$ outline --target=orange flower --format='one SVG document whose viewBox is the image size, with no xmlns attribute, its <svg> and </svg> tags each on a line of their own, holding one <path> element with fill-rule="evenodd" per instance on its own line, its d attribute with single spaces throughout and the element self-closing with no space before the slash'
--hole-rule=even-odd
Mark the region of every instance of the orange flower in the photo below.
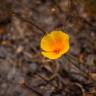
<svg viewBox="0 0 96 96">
<path fill-rule="evenodd" d="M 68 52 L 69 48 L 69 36 L 65 33 L 61 31 L 52 31 L 52 32 L 47 34 L 43 37 L 41 41 L 40 46 L 42 50 L 42 52 L 41 52 L 43 56 L 44 56 L 50 59 L 56 59 L 63 55 L 64 53 Z"/>
</svg>

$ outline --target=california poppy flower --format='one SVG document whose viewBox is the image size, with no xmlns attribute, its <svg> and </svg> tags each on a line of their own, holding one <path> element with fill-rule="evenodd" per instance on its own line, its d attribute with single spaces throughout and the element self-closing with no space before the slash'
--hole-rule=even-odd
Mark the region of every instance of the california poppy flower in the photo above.
<svg viewBox="0 0 96 96">
<path fill-rule="evenodd" d="M 49 33 L 44 36 L 41 41 L 40 46 L 42 50 L 41 53 L 42 55 L 50 59 L 56 59 L 63 55 L 64 53 L 68 52 L 69 48 L 69 38 L 68 34 L 65 33 L 61 31 L 53 31 Z"/>
</svg>

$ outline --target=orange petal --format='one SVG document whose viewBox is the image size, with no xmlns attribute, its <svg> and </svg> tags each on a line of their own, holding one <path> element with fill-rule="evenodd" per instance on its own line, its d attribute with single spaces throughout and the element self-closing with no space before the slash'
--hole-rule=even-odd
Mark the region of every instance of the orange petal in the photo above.
<svg viewBox="0 0 96 96">
<path fill-rule="evenodd" d="M 67 53 L 68 52 L 70 47 L 69 40 L 68 38 L 68 40 L 66 39 L 64 43 L 66 44 L 63 44 L 63 48 L 62 49 L 61 54 Z"/>
<path fill-rule="evenodd" d="M 55 40 L 61 42 L 67 40 L 65 39 L 69 39 L 69 36 L 65 33 L 61 31 L 52 31 L 50 34 L 51 37 Z"/>
<path fill-rule="evenodd" d="M 51 34 L 50 34 L 54 41 L 54 48 L 57 49 L 55 48 L 59 49 L 63 49 L 63 53 L 64 51 L 65 49 L 65 53 L 69 48 L 66 47 L 69 47 L 69 36 L 65 33 L 61 31 L 52 31 Z"/>
<path fill-rule="evenodd" d="M 56 59 L 60 57 L 61 57 L 62 54 L 58 53 L 60 54 L 57 54 L 53 52 L 46 52 L 42 51 L 41 54 L 46 57 L 50 59 Z"/>
<path fill-rule="evenodd" d="M 41 41 L 40 46 L 42 50 L 49 51 L 53 51 L 53 48 L 54 44 L 51 36 L 49 35 L 51 34 L 48 34 L 44 36 Z"/>
</svg>

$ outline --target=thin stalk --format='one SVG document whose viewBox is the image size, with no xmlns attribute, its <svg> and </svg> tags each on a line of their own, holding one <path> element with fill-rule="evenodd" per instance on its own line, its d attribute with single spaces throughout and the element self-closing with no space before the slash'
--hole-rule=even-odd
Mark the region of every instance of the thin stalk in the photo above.
<svg viewBox="0 0 96 96">
<path fill-rule="evenodd" d="M 28 86 L 28 84 L 27 83 L 23 83 L 23 87 L 27 88 L 27 89 L 31 90 L 40 96 L 45 96 L 42 94 L 32 87 Z"/>
<path fill-rule="evenodd" d="M 73 58 L 69 55 L 64 56 L 69 60 L 69 62 L 71 62 L 71 64 L 74 64 L 75 67 L 78 68 L 81 71 L 81 74 L 87 78 L 89 78 L 90 75 L 89 75 L 89 73 L 85 72 L 83 69 L 80 68 L 80 64 L 82 64 L 78 61 L 78 63 L 76 64 L 74 62 L 72 62 L 72 58 L 73 60 L 76 60 L 75 58 Z M 78 64 L 79 63 L 79 64 Z"/>
<path fill-rule="evenodd" d="M 23 21 L 28 23 L 29 24 L 33 25 L 35 27 L 45 34 L 46 34 L 46 31 L 45 31 L 36 24 L 31 21 L 28 20 L 21 16 L 17 13 L 13 11 L 11 11 L 13 15 L 14 15 Z"/>
</svg>

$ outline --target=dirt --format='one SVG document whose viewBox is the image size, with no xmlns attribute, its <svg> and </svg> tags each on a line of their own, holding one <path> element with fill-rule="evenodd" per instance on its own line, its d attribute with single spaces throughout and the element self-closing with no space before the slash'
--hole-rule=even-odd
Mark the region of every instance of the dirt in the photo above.
<svg viewBox="0 0 96 96">
<path fill-rule="evenodd" d="M 0 96 L 96 96 L 96 16 L 95 11 L 88 10 L 87 5 L 81 0 L 27 0 L 0 0 Z M 69 34 L 70 38 L 70 49 L 68 53 L 63 55 L 63 56 L 56 60 L 50 60 L 46 58 L 41 55 L 40 42 L 43 36 L 47 33 L 52 31 L 54 30 L 61 30 Z"/>
</svg>

